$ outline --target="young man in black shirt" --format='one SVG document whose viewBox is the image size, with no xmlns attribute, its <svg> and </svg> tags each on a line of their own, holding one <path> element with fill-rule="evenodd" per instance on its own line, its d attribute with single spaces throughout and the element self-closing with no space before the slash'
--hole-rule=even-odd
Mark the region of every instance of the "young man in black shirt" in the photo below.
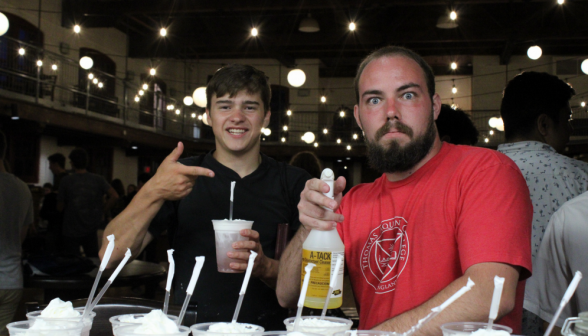
<svg viewBox="0 0 588 336">
<path fill-rule="evenodd" d="M 207 115 L 215 136 L 216 150 L 202 156 L 179 160 L 184 147 L 181 143 L 162 163 L 156 174 L 139 192 L 127 208 L 107 226 L 104 236 L 116 234 L 116 247 L 110 263 L 115 264 L 121 260 L 127 246 L 131 247 L 133 255 L 137 255 L 153 238 L 167 228 L 170 232 L 176 267 L 174 283 L 175 303 L 181 305 L 195 263 L 194 256 L 205 255 L 206 260 L 192 298 L 198 306 L 197 322 L 231 321 L 244 275 L 217 272 L 214 230 L 211 220 L 229 218 L 230 181 L 235 181 L 233 218 L 255 221 L 252 230 L 242 230 L 240 234 L 250 240 L 234 243 L 232 247 L 256 251 L 258 255 L 238 321 L 262 325 L 268 330 L 282 330 L 287 311 L 279 306 L 274 290 L 276 282 L 279 260 L 273 260 L 279 223 L 288 223 L 293 233 L 299 226 L 297 206 L 301 192 L 310 176 L 303 170 L 282 164 L 260 153 L 260 140 L 261 128 L 269 124 L 270 86 L 263 72 L 247 65 L 228 65 L 216 72 L 207 87 Z M 235 270 L 246 270 L 249 252 L 229 252 L 228 257 L 235 259 L 231 266 Z"/>
</svg>

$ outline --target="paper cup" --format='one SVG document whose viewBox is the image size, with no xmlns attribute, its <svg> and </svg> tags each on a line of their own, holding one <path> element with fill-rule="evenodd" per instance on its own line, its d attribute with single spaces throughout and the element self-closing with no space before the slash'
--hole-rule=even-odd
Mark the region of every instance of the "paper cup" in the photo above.
<svg viewBox="0 0 588 336">
<path fill-rule="evenodd" d="M 145 335 L 147 334 L 139 334 L 134 331 L 140 326 L 136 325 L 130 325 L 120 326 L 117 330 L 117 336 L 128 336 Z M 179 326 L 179 332 L 177 333 L 165 334 L 149 334 L 147 335 L 153 336 L 188 336 L 190 332 L 190 328 L 189 328 L 185 326 Z"/>
<path fill-rule="evenodd" d="M 224 335 L 236 336 L 241 335 L 246 336 L 250 336 L 254 333 L 261 333 L 266 330 L 258 325 L 243 323 L 237 323 L 240 325 L 248 327 L 252 331 L 244 333 L 243 332 L 231 333 L 209 332 L 208 330 L 211 325 L 216 324 L 222 322 L 209 322 L 207 323 L 201 323 L 193 325 L 189 328 L 192 332 L 193 336 L 226 336 Z"/>
<path fill-rule="evenodd" d="M 41 317 L 42 310 L 34 311 L 26 314 L 27 319 L 33 322 L 38 319 L 41 319 L 47 321 L 66 321 L 81 322 L 81 319 L 84 312 L 85 307 L 73 308 L 81 314 L 77 317 Z M 97 313 L 91 311 L 90 314 L 84 319 L 83 324 L 83 328 L 81 336 L 89 336 L 89 333 L 92 327 L 93 320 Z"/>
<path fill-rule="evenodd" d="M 320 316 L 301 316 L 302 320 L 300 323 L 298 331 L 305 333 L 309 333 L 320 334 L 326 336 L 332 336 L 338 332 L 343 332 L 349 330 L 353 324 L 351 320 L 342 318 L 327 316 L 323 319 L 325 325 L 305 325 L 304 321 L 307 320 L 307 324 L 312 319 L 318 321 L 312 321 L 312 324 L 320 324 Z M 294 325 L 295 317 L 291 317 L 284 320 L 287 331 L 294 331 Z"/>
<path fill-rule="evenodd" d="M 444 336 L 467 336 L 480 329 L 486 329 L 489 323 L 479 322 L 453 322 L 441 325 L 441 329 Z M 512 329 L 506 326 L 497 324 L 493 324 L 492 330 L 499 331 L 505 331 L 512 335 Z"/>
<path fill-rule="evenodd" d="M 139 314 L 124 314 L 120 315 L 112 316 L 109 320 L 112 326 L 113 335 L 118 336 L 116 331 L 119 327 L 131 325 L 137 325 L 142 323 L 142 318 L 149 313 L 141 313 Z M 178 317 L 173 315 L 168 315 L 166 316 L 176 323 Z"/>
<path fill-rule="evenodd" d="M 231 269 L 229 264 L 234 260 L 227 256 L 227 252 L 233 252 L 238 251 L 245 252 L 245 249 L 240 249 L 236 250 L 231 247 L 234 242 L 247 240 L 249 239 L 240 235 L 240 231 L 243 229 L 251 229 L 253 221 L 237 220 L 229 221 L 231 220 L 212 220 L 215 233 L 215 238 L 216 252 L 218 272 L 225 273 L 240 273 L 245 272 Z"/>
<path fill-rule="evenodd" d="M 45 336 L 49 335 L 54 336 L 80 336 L 83 328 L 83 324 L 79 322 L 59 320 L 53 321 L 45 320 L 35 326 L 34 327 L 35 321 L 30 320 L 26 321 L 21 321 L 10 323 L 6 326 L 10 336 Z"/>
</svg>

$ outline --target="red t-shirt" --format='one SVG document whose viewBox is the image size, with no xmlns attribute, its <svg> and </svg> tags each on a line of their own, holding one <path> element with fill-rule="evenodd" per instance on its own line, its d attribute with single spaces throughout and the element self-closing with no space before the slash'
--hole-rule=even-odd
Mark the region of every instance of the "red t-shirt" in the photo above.
<svg viewBox="0 0 588 336">
<path fill-rule="evenodd" d="M 339 211 L 345 216 L 345 221 L 337 227 L 345 246 L 345 256 L 360 316 L 359 329 L 369 329 L 388 319 L 421 305 L 462 275 L 472 265 L 484 262 L 499 262 L 522 267 L 521 278 L 517 288 L 515 310 L 497 322 L 512 327 L 515 334 L 520 334 L 524 288 L 524 279 L 528 278 L 532 267 L 530 246 L 532 210 L 528 188 L 517 166 L 506 156 L 496 151 L 466 146 L 457 146 L 444 143 L 439 153 L 411 176 L 401 181 L 389 182 L 384 174 L 373 183 L 356 186 L 343 198 Z"/>
</svg>

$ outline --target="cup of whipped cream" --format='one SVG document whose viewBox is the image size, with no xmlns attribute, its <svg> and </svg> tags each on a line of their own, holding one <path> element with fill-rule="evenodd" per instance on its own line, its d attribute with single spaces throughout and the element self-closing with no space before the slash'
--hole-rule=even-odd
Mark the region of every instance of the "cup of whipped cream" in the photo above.
<svg viewBox="0 0 588 336">
<path fill-rule="evenodd" d="M 148 335 L 186 336 L 190 333 L 190 329 L 188 327 L 176 325 L 177 317 L 174 321 L 163 313 L 162 310 L 154 310 L 149 313 L 144 315 L 141 323 L 134 323 L 127 325 L 121 326 L 116 329 L 116 336 L 125 336 Z"/>
<path fill-rule="evenodd" d="M 233 249 L 232 244 L 235 242 L 248 240 L 248 238 L 241 236 L 240 231 L 243 229 L 251 229 L 254 221 L 249 221 L 237 219 L 230 221 L 232 220 L 212 220 L 215 233 L 215 240 L 217 263 L 217 271 L 223 273 L 241 273 L 244 271 L 240 271 L 230 268 L 230 263 L 234 260 L 227 256 L 227 252 L 248 251 L 243 249 Z"/>
<path fill-rule="evenodd" d="M 132 325 L 142 324 L 144 322 L 145 318 L 148 314 L 146 313 L 139 314 L 126 314 L 113 316 L 108 319 L 111 323 L 114 336 L 118 336 L 116 331 L 119 327 L 123 326 Z M 179 317 L 172 315 L 167 315 L 167 317 L 175 323 Z"/>
<path fill-rule="evenodd" d="M 502 325 L 497 324 L 493 324 L 491 330 L 487 330 L 488 323 L 482 322 L 453 322 L 441 325 L 441 329 L 444 336 L 510 336 L 513 330 L 509 327 Z"/>
<path fill-rule="evenodd" d="M 238 335 L 249 335 L 253 333 L 261 333 L 265 331 L 265 329 L 258 325 L 244 323 L 218 322 L 210 322 L 206 323 L 201 323 L 190 326 L 193 336 L 218 336 L 229 335 L 233 336 Z"/>
<path fill-rule="evenodd" d="M 338 332 L 343 332 L 349 330 L 353 324 L 351 320 L 342 318 L 327 316 L 321 320 L 319 316 L 302 316 L 298 331 L 305 333 L 309 333 L 320 334 L 326 336 L 332 336 Z M 295 317 L 291 317 L 284 320 L 287 331 L 294 331 L 294 325 Z"/>
<path fill-rule="evenodd" d="M 348 331 L 334 333 L 334 336 L 400 336 L 403 334 L 401 333 L 391 332 L 387 331 L 373 330 L 346 330 Z"/>
<path fill-rule="evenodd" d="M 34 311 L 26 314 L 28 320 L 32 322 L 37 322 L 38 320 L 51 321 L 66 321 L 81 322 L 82 316 L 84 311 L 84 307 L 78 308 L 73 308 L 72 303 L 68 301 L 65 302 L 57 298 L 52 300 L 44 310 L 40 311 Z M 83 328 L 81 336 L 89 336 L 89 333 L 92 326 L 93 320 L 96 315 L 96 312 L 90 312 L 83 322 Z"/>
<path fill-rule="evenodd" d="M 40 320 L 34 321 L 21 321 L 10 323 L 6 326 L 10 336 L 45 336 L 49 335 L 54 336 L 80 336 L 84 327 L 82 323 L 73 321 L 59 320 L 52 321 L 50 320 Z"/>
</svg>

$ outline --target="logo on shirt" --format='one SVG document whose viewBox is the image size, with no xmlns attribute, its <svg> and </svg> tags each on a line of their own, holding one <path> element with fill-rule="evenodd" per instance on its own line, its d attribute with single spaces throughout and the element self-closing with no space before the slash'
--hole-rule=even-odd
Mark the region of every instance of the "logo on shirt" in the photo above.
<svg viewBox="0 0 588 336">
<path fill-rule="evenodd" d="M 382 221 L 380 225 L 371 231 L 363 248 L 360 263 L 360 267 L 367 282 L 376 290 L 376 294 L 383 294 L 395 290 L 397 280 L 406 265 L 409 254 L 409 241 L 406 233 L 407 221 L 401 217 L 396 217 Z"/>
</svg>

